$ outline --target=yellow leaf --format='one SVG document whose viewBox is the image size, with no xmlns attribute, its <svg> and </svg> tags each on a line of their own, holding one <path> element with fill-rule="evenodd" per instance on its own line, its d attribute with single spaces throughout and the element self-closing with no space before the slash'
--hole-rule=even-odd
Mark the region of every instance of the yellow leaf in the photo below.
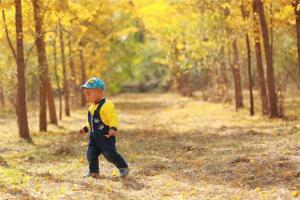
<svg viewBox="0 0 300 200">
<path fill-rule="evenodd" d="M 185 55 L 180 55 L 178 58 L 179 61 L 185 61 L 186 57 L 185 59 Z"/>
<path fill-rule="evenodd" d="M 105 184 L 104 191 L 108 192 L 112 192 L 113 190 L 110 184 L 107 184 L 106 186 Z"/>
<path fill-rule="evenodd" d="M 112 176 L 116 177 L 118 174 L 117 170 L 113 170 L 112 172 Z"/>
<path fill-rule="evenodd" d="M 295 196 L 295 198 L 300 196 L 300 192 L 298 191 L 292 191 L 291 194 L 294 198 Z"/>
<path fill-rule="evenodd" d="M 14 7 L 14 2 L 8 2 L 4 3 L 0 3 L 0 8 L 1 10 L 6 9 L 8 9 L 12 7 L 13 5 Z"/>
<path fill-rule="evenodd" d="M 259 187 L 255 188 L 256 193 L 257 192 L 260 192 L 262 190 L 260 189 L 262 188 Z"/>
<path fill-rule="evenodd" d="M 178 43 L 176 46 L 178 50 L 179 49 L 180 50 L 184 48 L 184 45 L 182 43 Z"/>
</svg>

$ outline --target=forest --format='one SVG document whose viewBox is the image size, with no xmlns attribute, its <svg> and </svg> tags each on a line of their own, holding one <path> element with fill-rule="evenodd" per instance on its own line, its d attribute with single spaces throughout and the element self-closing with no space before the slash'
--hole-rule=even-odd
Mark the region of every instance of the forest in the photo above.
<svg viewBox="0 0 300 200">
<path fill-rule="evenodd" d="M 237 199 L 300 199 L 300 0 L 0 0 L 0 173 L 0 199 Z M 120 123 L 117 135 L 117 146 L 129 163 L 130 175 L 124 179 L 118 177 L 117 169 L 103 158 L 100 159 L 100 180 L 82 177 L 88 166 L 86 151 L 89 135 L 80 136 L 78 130 L 85 124 L 89 105 L 81 86 L 92 77 L 101 78 L 105 83 L 105 97 L 114 103 Z"/>
</svg>

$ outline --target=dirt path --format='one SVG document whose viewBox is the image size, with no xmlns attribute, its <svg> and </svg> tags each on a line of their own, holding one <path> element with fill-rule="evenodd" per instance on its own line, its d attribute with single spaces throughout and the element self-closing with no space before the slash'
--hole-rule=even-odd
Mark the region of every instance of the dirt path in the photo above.
<svg viewBox="0 0 300 200">
<path fill-rule="evenodd" d="M 300 189 L 300 120 L 296 118 L 287 122 L 282 120 L 271 120 L 261 117 L 249 117 L 246 110 L 236 113 L 231 105 L 214 104 L 181 97 L 173 94 L 125 94 L 110 98 L 116 103 L 122 127 L 118 140 L 118 147 L 131 166 L 132 171 L 130 178 L 123 180 L 118 178 L 115 168 L 101 157 L 100 164 L 103 177 L 99 180 L 83 179 L 82 176 L 88 167 L 84 156 L 88 137 L 80 138 L 74 131 L 83 124 L 86 110 L 78 110 L 72 113 L 72 118 L 65 118 L 59 127 L 50 126 L 48 133 L 33 132 L 34 144 L 29 144 L 18 141 L 13 120 L 7 119 L 0 120 L 0 127 L 2 131 L 2 139 L 0 143 L 0 198 L 7 199 L 277 199 L 292 199 Z M 36 114 L 32 113 L 30 118 L 31 130 L 36 130 Z"/>
</svg>

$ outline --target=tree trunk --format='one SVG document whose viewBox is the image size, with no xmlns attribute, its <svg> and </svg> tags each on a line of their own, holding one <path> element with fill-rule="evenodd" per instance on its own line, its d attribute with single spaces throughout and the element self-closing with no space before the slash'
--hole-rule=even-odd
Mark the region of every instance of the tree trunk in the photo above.
<svg viewBox="0 0 300 200">
<path fill-rule="evenodd" d="M 35 25 L 36 35 L 36 46 L 38 57 L 38 61 L 40 70 L 41 88 L 40 95 L 44 95 L 43 96 L 40 97 L 41 103 L 40 101 L 41 107 L 42 109 L 46 109 L 45 105 L 46 103 L 46 99 L 48 99 L 49 112 L 50 116 L 50 123 L 57 125 L 57 121 L 56 110 L 53 96 L 52 91 L 52 87 L 49 78 L 48 70 L 48 66 L 46 54 L 46 49 L 44 40 L 43 23 L 42 19 L 41 2 L 38 0 L 32 0 L 34 12 Z M 42 110 L 41 113 L 43 115 L 40 119 L 42 120 L 40 130 L 42 131 L 46 131 L 47 129 L 47 124 L 45 125 L 46 122 L 44 121 L 46 117 L 44 116 L 46 112 L 47 111 Z M 47 96 L 43 97 L 45 94 Z"/>
<path fill-rule="evenodd" d="M 300 77 L 300 1 L 298 0 L 296 0 L 293 6 L 294 6 L 294 9 L 296 21 L 296 26 L 297 42 L 298 58 L 298 67 L 299 79 Z"/>
<path fill-rule="evenodd" d="M 255 4 L 253 4 L 253 8 L 254 28 L 253 30 L 254 34 L 255 47 L 256 59 L 257 70 L 258 78 L 258 86 L 260 90 L 261 103 L 262 113 L 265 115 L 269 114 L 268 113 L 268 98 L 267 93 L 265 76 L 264 72 L 262 56 L 261 47 L 260 33 L 259 26 L 258 16 Z"/>
<path fill-rule="evenodd" d="M 233 62 L 231 67 L 232 69 L 234 82 L 235 94 L 236 110 L 243 108 L 243 102 L 242 87 L 240 71 L 239 57 L 238 52 L 237 41 L 235 38 L 232 45 L 233 51 Z"/>
<path fill-rule="evenodd" d="M 3 88 L 0 84 L 0 103 L 2 107 L 5 107 L 5 100 L 4 95 Z"/>
<path fill-rule="evenodd" d="M 210 79 L 209 74 L 209 70 L 206 68 L 200 68 L 200 77 L 199 75 L 200 81 L 200 88 L 202 95 L 202 97 L 203 101 L 207 101 L 208 99 L 208 95 L 206 94 L 207 88 L 208 84 L 209 86 Z"/>
<path fill-rule="evenodd" d="M 247 55 L 248 73 L 248 85 L 249 89 L 250 107 L 250 115 L 253 116 L 254 114 L 254 108 L 253 91 L 252 87 L 253 85 L 252 81 L 251 64 L 251 48 L 249 38 L 249 36 L 248 31 L 245 35 L 247 50 Z M 250 11 L 245 6 L 243 3 L 241 6 L 241 10 L 244 20 L 248 20 Z"/>
<path fill-rule="evenodd" d="M 81 84 L 83 85 L 86 81 L 85 63 L 84 59 L 83 52 L 82 48 L 80 48 L 79 53 L 80 60 L 81 76 Z M 82 107 L 86 105 L 86 101 L 83 91 L 81 91 L 81 105 Z"/>
<path fill-rule="evenodd" d="M 288 78 L 288 73 L 286 72 L 284 72 L 279 75 L 279 80 L 280 80 L 277 88 L 278 100 L 278 116 L 281 118 L 285 117 L 284 116 L 284 111 L 285 113 L 284 106 L 286 90 L 286 85 Z"/>
<path fill-rule="evenodd" d="M 221 101 L 226 102 L 228 98 L 228 94 L 226 93 L 228 93 L 227 89 L 228 87 L 228 83 L 226 71 L 225 57 L 223 56 L 225 55 L 224 46 L 221 47 L 220 56 L 221 61 L 220 66 L 220 89 L 223 100 Z"/>
<path fill-rule="evenodd" d="M 246 35 L 247 54 L 248 66 L 248 73 L 249 89 L 250 105 L 250 115 L 253 116 L 254 114 L 254 101 L 253 96 L 252 81 L 251 64 L 251 50 L 249 38 L 248 32 Z"/>
<path fill-rule="evenodd" d="M 266 19 L 265 16 L 263 4 L 261 0 L 253 0 L 253 2 L 258 14 L 259 14 L 261 29 L 262 34 L 266 60 L 267 68 L 267 80 L 269 103 L 269 113 L 271 118 L 278 117 L 277 106 L 277 100 L 275 86 L 275 81 L 273 71 L 272 50 L 270 44 L 269 36 Z"/>
<path fill-rule="evenodd" d="M 69 65 L 71 73 L 71 97 L 73 104 L 76 103 L 77 103 L 77 97 L 76 90 L 77 92 L 76 78 L 76 74 L 74 65 L 73 54 L 72 46 L 71 41 L 72 43 L 71 38 L 71 33 L 69 33 L 68 36 L 68 41 L 69 57 Z"/>
<path fill-rule="evenodd" d="M 60 84 L 59 75 L 58 77 L 57 62 L 57 50 L 56 46 L 57 36 L 57 27 L 56 25 L 55 33 L 55 37 L 53 43 L 53 49 L 54 65 L 55 73 L 57 89 L 58 90 L 59 102 L 59 119 L 62 120 L 62 94 Z"/>
<path fill-rule="evenodd" d="M 60 39 L 61 55 L 63 71 L 63 88 L 64 92 L 65 108 L 65 114 L 66 116 L 70 116 L 70 108 L 69 95 L 69 91 L 67 78 L 66 69 L 65 52 L 64 44 L 64 40 L 62 26 L 59 22 L 59 29 Z"/>
<path fill-rule="evenodd" d="M 171 57 L 172 77 L 171 90 L 173 92 L 178 92 L 179 86 L 179 79 L 181 75 L 179 69 L 178 64 L 178 60 L 179 52 L 177 48 L 177 43 L 176 39 L 175 39 L 172 44 L 173 54 Z"/>
<path fill-rule="evenodd" d="M 19 129 L 19 133 L 20 137 L 27 140 L 31 140 L 30 134 L 28 126 L 26 99 L 26 90 L 25 69 L 24 55 L 23 44 L 23 37 L 22 16 L 22 7 L 21 0 L 15 0 L 15 7 L 16 13 L 15 11 L 16 29 L 16 37 L 17 49 L 16 53 L 17 63 L 17 76 L 18 80 L 17 89 L 17 103 L 16 108 L 17 118 Z"/>
<path fill-rule="evenodd" d="M 193 95 L 191 82 L 190 80 L 190 76 L 189 71 L 184 71 L 186 72 L 183 72 L 179 80 L 179 87 L 178 89 L 181 95 L 182 94 L 184 96 L 189 96 L 191 97 Z"/>
<path fill-rule="evenodd" d="M 52 124 L 58 125 L 57 117 L 56 113 L 56 109 L 54 100 L 52 88 L 51 83 L 47 74 L 46 83 L 46 91 L 48 103 L 49 110 L 50 122 Z"/>
<path fill-rule="evenodd" d="M 191 83 L 190 73 L 189 70 L 185 69 L 180 69 L 179 67 L 179 69 L 181 72 L 181 76 L 180 76 L 178 81 L 179 85 L 178 89 L 179 89 L 180 94 L 182 94 L 184 96 L 190 96 L 190 98 L 193 94 L 193 87 Z M 184 35 L 183 36 L 183 48 L 178 52 L 185 56 L 185 59 L 189 58 L 188 57 L 188 55 L 186 51 L 186 43 Z M 177 49 L 177 46 L 174 47 Z"/>
</svg>

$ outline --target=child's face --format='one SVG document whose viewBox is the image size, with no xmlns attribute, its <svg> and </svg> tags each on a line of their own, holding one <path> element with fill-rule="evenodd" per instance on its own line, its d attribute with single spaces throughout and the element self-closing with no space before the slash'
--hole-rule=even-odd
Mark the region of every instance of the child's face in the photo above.
<svg viewBox="0 0 300 200">
<path fill-rule="evenodd" d="M 96 89 L 84 89 L 83 91 L 86 99 L 89 103 L 93 103 L 97 102 L 97 101 L 102 99 L 103 91 L 104 90 Z"/>
</svg>

